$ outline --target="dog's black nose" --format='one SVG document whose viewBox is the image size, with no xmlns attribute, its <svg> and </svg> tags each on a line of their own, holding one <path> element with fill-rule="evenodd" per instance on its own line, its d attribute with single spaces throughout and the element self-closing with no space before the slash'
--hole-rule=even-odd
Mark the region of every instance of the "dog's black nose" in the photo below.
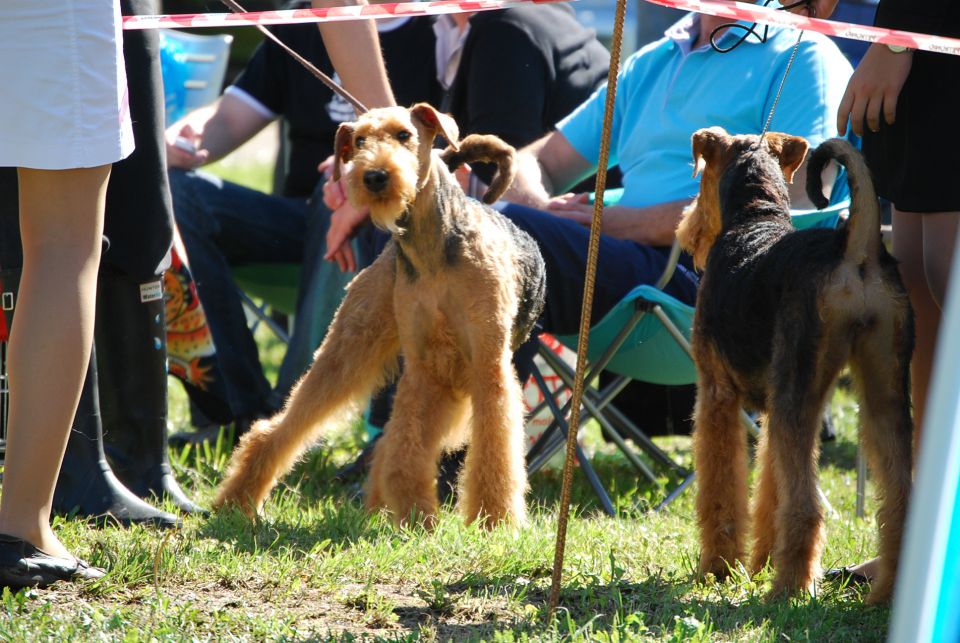
<svg viewBox="0 0 960 643">
<path fill-rule="evenodd" d="M 366 188 L 372 192 L 379 192 L 385 188 L 389 179 L 389 174 L 383 170 L 368 170 L 364 172 L 363 178 L 363 182 Z"/>
</svg>

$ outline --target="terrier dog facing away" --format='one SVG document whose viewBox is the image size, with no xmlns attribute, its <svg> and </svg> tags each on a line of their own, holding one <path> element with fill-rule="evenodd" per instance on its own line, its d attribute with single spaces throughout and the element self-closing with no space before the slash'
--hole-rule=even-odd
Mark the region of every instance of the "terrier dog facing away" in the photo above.
<svg viewBox="0 0 960 643">
<path fill-rule="evenodd" d="M 753 513 L 754 542 L 751 569 L 758 572 L 770 558 L 776 572 L 771 598 L 812 588 L 820 573 L 819 562 L 824 540 L 823 511 L 817 496 L 818 430 L 826 398 L 843 366 L 848 363 L 860 398 L 861 435 L 882 499 L 879 515 L 880 568 L 867 601 L 884 602 L 891 597 L 910 487 L 912 422 L 909 395 L 909 365 L 914 343 L 912 310 L 895 262 L 882 245 L 878 203 L 868 170 L 858 152 L 842 139 L 828 140 L 811 154 L 806 191 L 819 207 L 825 207 L 820 173 L 833 158 L 846 167 L 852 191 L 851 217 L 840 229 L 792 230 L 786 184 L 803 161 L 808 145 L 802 138 L 772 133 L 765 136 L 731 136 L 717 127 L 697 131 L 692 138 L 696 173 L 703 167 L 699 196 L 686 210 L 677 234 L 681 244 L 705 272 L 697 299 L 692 341 L 699 378 L 695 415 L 694 454 L 699 484 L 697 503 L 701 544 L 700 573 L 725 577 L 731 564 L 743 559 L 747 514 L 747 453 L 745 433 L 737 417 L 741 404 L 768 414 L 757 454 L 760 469 Z"/>
<path fill-rule="evenodd" d="M 404 360 L 391 417 L 375 449 L 365 497 L 368 509 L 388 508 L 397 523 L 420 520 L 431 527 L 437 513 L 437 463 L 443 449 L 470 442 L 461 482 L 460 507 L 466 519 L 491 526 L 503 521 L 524 522 L 526 514 L 522 391 L 511 362 L 512 353 L 527 337 L 544 304 L 546 270 L 535 241 L 497 212 L 465 196 L 432 146 L 438 133 L 451 144 L 443 158 L 452 165 L 479 160 L 498 163 L 498 173 L 483 201 L 493 203 L 512 182 L 514 150 L 494 136 L 468 136 L 458 145 L 458 129 L 451 118 L 422 103 L 410 108 L 378 108 L 340 126 L 336 136 L 334 178 L 339 178 L 342 162 L 353 161 L 346 178 L 348 197 L 355 206 L 368 206 L 373 223 L 392 232 L 392 239 L 380 257 L 353 280 L 310 369 L 293 390 L 284 408 L 273 418 L 257 423 L 239 442 L 214 505 L 235 504 L 251 516 L 260 510 L 272 488 L 322 430 L 347 414 L 397 371 L 400 355 Z"/>
</svg>

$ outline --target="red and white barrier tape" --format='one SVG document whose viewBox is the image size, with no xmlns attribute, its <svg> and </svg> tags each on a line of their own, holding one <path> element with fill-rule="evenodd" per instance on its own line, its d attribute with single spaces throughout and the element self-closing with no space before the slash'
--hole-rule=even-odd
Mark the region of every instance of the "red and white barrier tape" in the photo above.
<svg viewBox="0 0 960 643">
<path fill-rule="evenodd" d="M 230 27 L 248 25 L 269 25 L 379 19 L 403 16 L 423 16 L 494 10 L 523 4 L 547 4 L 567 0 L 437 0 L 428 2 L 407 2 L 307 9 L 254 12 L 127 16 L 123 18 L 123 29 L 191 28 Z M 871 42 L 877 42 L 960 56 L 960 39 L 943 37 L 808 17 L 751 4 L 718 0 L 645 0 L 659 5 L 721 17 L 818 32 L 826 35 Z"/>
<path fill-rule="evenodd" d="M 871 42 L 877 42 L 954 55 L 960 55 L 960 39 L 943 37 L 910 32 L 807 17 L 785 11 L 739 2 L 729 2 L 721 0 L 645 0 L 648 2 L 667 7 L 708 14 L 734 20 L 743 20 L 769 25 L 791 27 L 808 31 L 815 31 L 826 35 Z"/>
<path fill-rule="evenodd" d="M 347 21 L 363 19 L 382 19 L 405 16 L 410 17 L 496 10 L 518 5 L 562 2 L 568 0 L 437 0 L 429 2 L 405 2 L 322 8 L 254 12 L 127 16 L 123 17 L 123 29 L 134 30 L 165 28 L 216 28 L 250 25 L 269 25 Z"/>
</svg>

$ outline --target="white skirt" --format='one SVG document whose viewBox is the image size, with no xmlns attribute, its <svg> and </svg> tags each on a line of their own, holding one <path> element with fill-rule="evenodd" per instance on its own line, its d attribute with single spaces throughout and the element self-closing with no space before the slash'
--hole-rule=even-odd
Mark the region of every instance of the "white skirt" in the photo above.
<svg viewBox="0 0 960 643">
<path fill-rule="evenodd" d="M 129 155 L 134 147 L 127 95 L 126 77 L 122 52 L 121 20 L 118 0 L 0 0 L 0 165 L 52 170 L 98 166 L 113 163 Z"/>
</svg>

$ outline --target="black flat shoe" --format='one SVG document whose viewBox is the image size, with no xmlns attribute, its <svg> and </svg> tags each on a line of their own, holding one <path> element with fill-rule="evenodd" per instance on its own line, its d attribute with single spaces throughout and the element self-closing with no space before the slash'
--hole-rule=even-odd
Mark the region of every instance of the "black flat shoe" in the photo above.
<svg viewBox="0 0 960 643">
<path fill-rule="evenodd" d="M 862 586 L 871 584 L 871 579 L 865 575 L 855 571 L 849 567 L 842 567 L 840 568 L 832 568 L 825 571 L 822 577 L 825 581 L 839 585 L 848 586 Z"/>
<path fill-rule="evenodd" d="M 62 558 L 49 555 L 24 540 L 4 534 L 0 534 L 0 587 L 7 587 L 16 590 L 27 587 L 45 587 L 57 581 L 94 580 L 101 578 L 105 575 L 104 571 L 76 558 Z"/>
</svg>

